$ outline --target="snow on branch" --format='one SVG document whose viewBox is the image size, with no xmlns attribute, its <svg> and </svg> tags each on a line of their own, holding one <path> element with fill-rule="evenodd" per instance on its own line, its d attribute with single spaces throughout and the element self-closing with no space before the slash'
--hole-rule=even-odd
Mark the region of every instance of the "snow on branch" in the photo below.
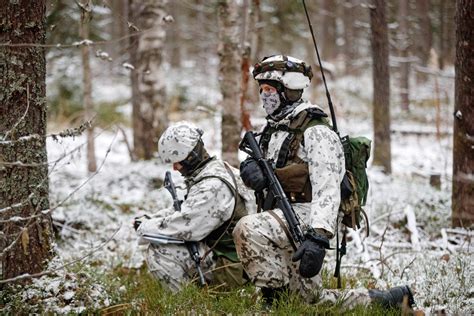
<svg viewBox="0 0 474 316">
<path fill-rule="evenodd" d="M 418 251 L 421 250 L 417 225 L 415 214 L 412 206 L 408 205 L 405 209 L 404 211 L 407 219 L 407 228 L 410 232 L 410 237 L 412 245 L 414 250 Z"/>
<path fill-rule="evenodd" d="M 8 279 L 0 280 L 0 284 L 15 282 L 20 280 L 36 278 L 46 275 L 50 275 L 71 265 L 85 260 L 86 259 L 91 256 L 99 250 L 106 246 L 114 238 L 121 228 L 122 224 L 120 222 L 120 225 L 108 239 L 99 245 L 95 247 L 90 251 L 86 254 L 78 258 L 56 268 L 38 273 L 34 274 L 24 274 Z"/>
<path fill-rule="evenodd" d="M 121 37 L 113 39 L 100 41 L 93 41 L 86 39 L 81 41 L 77 41 L 70 44 L 64 44 L 60 43 L 54 44 L 49 44 L 27 43 L 16 43 L 6 42 L 0 43 L 0 47 L 31 47 L 54 48 L 59 48 L 57 49 L 66 48 L 79 48 L 84 45 L 91 46 L 101 46 L 123 41 L 135 37 L 139 36 L 143 34 L 148 33 L 155 31 L 156 27 L 155 28 L 151 28 L 133 33 L 125 35 Z"/>
<path fill-rule="evenodd" d="M 62 205 L 74 194 L 78 191 L 85 185 L 94 177 L 98 174 L 104 165 L 107 158 L 111 150 L 111 148 L 117 136 L 118 130 L 113 138 L 101 163 L 95 172 L 91 174 L 88 178 L 79 185 L 72 190 L 64 199 L 52 207 L 46 210 L 41 210 L 41 214 L 39 214 L 40 210 L 36 209 L 34 213 L 30 216 L 22 219 L 21 217 L 21 221 L 25 220 L 29 221 L 22 227 L 25 229 L 36 223 L 33 220 L 37 218 L 50 213 Z M 36 188 L 28 197 L 25 201 L 0 210 L 0 214 L 9 211 L 13 210 L 20 207 L 26 206 L 31 200 L 35 195 L 35 191 L 44 184 L 45 179 L 47 180 L 52 170 L 51 170 L 48 175 Z M 0 255 L 0 259 L 4 257 L 9 250 L 20 240 L 23 232 L 23 229 L 16 237 L 11 244 L 4 248 Z M 2 221 L 2 223 L 9 222 L 19 222 L 20 220 L 18 217 L 14 217 L 7 220 Z"/>
<path fill-rule="evenodd" d="M 92 126 L 92 122 L 94 121 L 95 117 L 92 118 L 92 119 L 84 122 L 80 125 L 78 127 L 66 129 L 58 133 L 46 134 L 47 135 L 32 134 L 20 137 L 14 140 L 6 140 L 7 136 L 14 128 L 14 127 L 9 131 L 5 135 L 0 141 L 0 145 L 12 145 L 18 143 L 27 142 L 33 140 L 39 140 L 50 137 L 57 141 L 59 138 L 74 137 L 82 135 L 83 132 Z M 26 111 L 25 114 L 26 116 Z"/>
</svg>

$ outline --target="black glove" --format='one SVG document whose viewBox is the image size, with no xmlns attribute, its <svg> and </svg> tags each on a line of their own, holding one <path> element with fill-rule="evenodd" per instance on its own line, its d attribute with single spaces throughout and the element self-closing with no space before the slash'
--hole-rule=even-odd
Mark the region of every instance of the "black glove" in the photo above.
<svg viewBox="0 0 474 316">
<path fill-rule="evenodd" d="M 133 226 L 135 231 L 137 231 L 138 227 L 140 226 L 144 219 L 150 219 L 150 216 L 146 215 L 142 215 L 142 216 L 135 217 L 134 220 Z"/>
<path fill-rule="evenodd" d="M 301 260 L 299 267 L 299 271 L 300 275 L 304 278 L 311 278 L 318 274 L 322 267 L 323 262 L 325 255 L 325 248 L 329 248 L 329 240 L 325 237 L 317 234 L 313 232 L 305 234 L 306 239 L 300 246 L 292 257 L 292 261 L 295 262 Z"/>
<path fill-rule="evenodd" d="M 249 157 L 240 164 L 240 175 L 245 185 L 258 192 L 262 190 L 267 187 L 268 181 L 260 167 L 257 161 L 253 157 Z"/>
</svg>

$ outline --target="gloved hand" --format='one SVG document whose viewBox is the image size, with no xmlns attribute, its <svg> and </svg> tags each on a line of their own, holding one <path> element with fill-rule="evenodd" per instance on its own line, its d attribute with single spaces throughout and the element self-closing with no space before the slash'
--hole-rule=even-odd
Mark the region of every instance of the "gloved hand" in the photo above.
<svg viewBox="0 0 474 316">
<path fill-rule="evenodd" d="M 245 185 L 250 188 L 258 192 L 262 190 L 267 187 L 268 183 L 267 178 L 266 178 L 257 161 L 253 157 L 249 157 L 243 161 L 240 165 L 240 175 Z"/>
<path fill-rule="evenodd" d="M 146 215 L 142 215 L 134 218 L 134 221 L 133 226 L 135 230 L 136 232 L 138 228 L 144 220 L 149 219 L 150 219 L 150 216 L 149 216 L 145 214 Z"/>
<path fill-rule="evenodd" d="M 323 262 L 325 255 L 325 248 L 329 248 L 329 240 L 325 237 L 312 232 L 305 234 L 306 239 L 300 246 L 292 257 L 292 261 L 295 262 L 301 260 L 299 267 L 299 271 L 300 275 L 304 278 L 311 278 L 318 274 L 322 267 Z"/>
</svg>

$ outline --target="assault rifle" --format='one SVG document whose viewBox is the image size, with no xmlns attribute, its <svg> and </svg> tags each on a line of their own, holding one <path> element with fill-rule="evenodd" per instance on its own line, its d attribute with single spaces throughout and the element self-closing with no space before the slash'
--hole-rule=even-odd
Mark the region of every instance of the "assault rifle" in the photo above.
<svg viewBox="0 0 474 316">
<path fill-rule="evenodd" d="M 194 262 L 199 275 L 200 282 L 201 286 L 207 285 L 201 267 L 201 259 L 198 248 L 198 242 L 184 241 L 184 245 L 185 244 L 191 257 Z M 179 201 L 176 191 L 176 189 L 171 176 L 171 172 L 167 171 L 165 175 L 164 183 L 164 187 L 169 191 L 172 197 L 173 201 L 173 206 L 176 212 L 181 212 L 181 201 Z"/>
<path fill-rule="evenodd" d="M 281 209 L 288 225 L 291 236 L 294 242 L 301 244 L 305 239 L 300 223 L 275 173 L 270 162 L 264 158 L 260 148 L 256 140 L 253 132 L 249 131 L 245 133 L 244 137 L 239 146 L 239 149 L 245 152 L 257 161 L 264 174 L 268 181 L 268 189 L 273 195 L 277 207 Z"/>
</svg>

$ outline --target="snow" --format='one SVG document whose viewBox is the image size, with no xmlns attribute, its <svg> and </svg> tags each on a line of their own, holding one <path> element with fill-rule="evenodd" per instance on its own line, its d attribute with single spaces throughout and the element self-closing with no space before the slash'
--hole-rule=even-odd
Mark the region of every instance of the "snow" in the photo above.
<svg viewBox="0 0 474 316">
<path fill-rule="evenodd" d="M 347 255 L 343 257 L 341 274 L 356 277 L 358 286 L 366 286 L 368 279 L 380 289 L 407 283 L 414 290 L 418 308 L 429 315 L 441 310 L 454 314 L 468 314 L 474 311 L 474 279 L 472 247 L 472 231 L 458 228 L 450 229 L 452 165 L 451 115 L 445 117 L 441 125 L 443 133 L 438 140 L 434 127 L 435 108 L 414 109 L 410 116 L 394 114 L 392 125 L 392 157 L 393 175 L 387 175 L 369 163 L 370 190 L 366 210 L 370 220 L 370 235 L 365 237 L 364 228 L 357 231 L 349 229 Z M 50 170 L 50 195 L 53 219 L 57 224 L 59 238 L 55 247 L 57 255 L 48 268 L 54 269 L 86 254 L 109 238 L 117 230 L 115 237 L 104 247 L 84 260 L 77 269 L 59 270 L 51 275 L 35 279 L 31 285 L 20 292 L 23 300 L 52 313 L 80 313 L 89 308 L 102 308 L 110 305 L 110 296 L 101 284 L 87 284 L 86 279 L 98 270 L 104 272 L 119 266 L 137 268 L 143 266 L 143 254 L 132 226 L 134 217 L 155 212 L 172 204 L 171 196 L 160 186 L 166 170 L 171 170 L 171 166 L 161 164 L 156 160 L 131 162 L 122 134 L 115 130 L 96 130 L 96 155 L 99 165 L 104 164 L 96 176 L 87 173 L 85 135 L 57 140 L 48 139 L 47 146 L 50 161 L 60 160 L 57 166 Z M 179 113 L 172 116 L 172 120 L 191 120 L 205 131 L 204 141 L 212 155 L 220 155 L 221 144 L 219 104 L 221 100 L 215 73 L 199 74 L 191 67 L 168 73 L 167 88 L 169 95 L 182 94 L 185 99 Z M 346 77 L 329 82 L 336 108 L 341 134 L 372 137 L 370 102 L 372 92 L 370 74 L 364 74 L 358 77 Z M 129 98 L 126 82 L 117 84 L 104 80 L 98 83 L 100 99 Z M 441 190 L 429 186 L 430 174 L 441 174 Z M 329 251 L 326 257 L 326 268 L 331 274 L 335 266 L 334 252 Z M 182 177 L 177 172 L 171 171 L 180 195 L 184 194 Z M 440 85 L 448 89 L 453 86 L 450 78 L 439 77 Z M 325 105 L 324 94 L 307 96 L 317 103 Z M 453 113 L 449 98 L 443 102 L 443 113 Z M 261 117 L 251 117 L 255 127 L 261 126 L 265 120 Z M 130 113 L 130 103 L 122 106 L 122 113 Z M 78 290 L 86 288 L 88 295 L 78 297 Z M 428 82 L 420 91 L 428 91 L 432 83 Z M 126 133 L 131 140 L 131 129 L 125 128 Z M 124 63 L 124 68 L 133 69 L 132 65 Z M 194 111 L 199 106 L 207 111 Z M 361 272 L 370 271 L 369 277 Z M 474 179 L 472 173 L 465 178 Z M 8 312 L 8 304 L 3 308 Z M 246 155 L 238 154 L 241 159 Z M 81 185 L 80 189 L 69 197 Z"/>
</svg>

